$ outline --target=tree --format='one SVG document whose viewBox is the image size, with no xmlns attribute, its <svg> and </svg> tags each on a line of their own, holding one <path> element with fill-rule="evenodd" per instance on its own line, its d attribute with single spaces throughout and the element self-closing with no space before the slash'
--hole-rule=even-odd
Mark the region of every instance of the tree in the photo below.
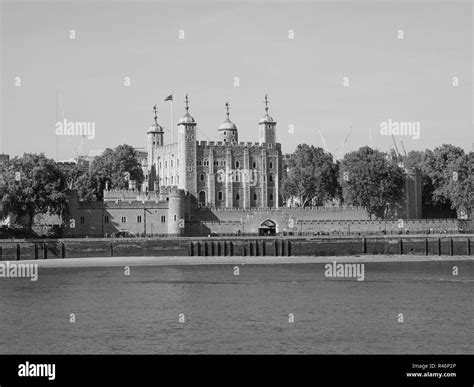
<svg viewBox="0 0 474 387">
<path fill-rule="evenodd" d="M 345 202 L 352 205 L 361 206 L 365 208 L 370 217 L 375 216 L 382 219 L 386 218 L 395 205 L 402 197 L 405 178 L 405 174 L 402 168 L 397 165 L 397 161 L 386 154 L 367 146 L 361 148 L 357 151 L 347 153 L 344 157 L 341 163 L 339 180 L 342 187 L 342 194 Z"/>
<path fill-rule="evenodd" d="M 103 200 L 103 191 L 108 183 L 110 189 L 128 189 L 128 178 L 126 173 L 128 172 L 130 180 L 135 180 L 140 184 L 144 179 L 143 172 L 136 156 L 136 151 L 130 146 L 125 144 L 119 146 L 114 149 L 107 149 L 93 161 L 89 171 L 77 178 L 76 182 L 78 190 L 79 197 L 89 200 Z"/>
<path fill-rule="evenodd" d="M 338 186 L 337 175 L 337 165 L 333 163 L 333 159 L 332 155 L 319 148 L 305 144 L 299 144 L 288 164 L 288 170 L 283 174 L 282 189 L 282 196 L 285 200 L 291 197 L 297 197 L 300 206 L 306 207 L 309 203 L 314 202 L 318 205 L 322 205 L 325 201 L 332 198 L 336 195 Z"/>
<path fill-rule="evenodd" d="M 0 202 L 0 214 L 7 215 L 13 213 L 18 217 L 29 216 L 29 229 L 31 232 L 33 226 L 34 216 L 38 214 L 51 214 L 62 215 L 67 209 L 69 198 L 65 176 L 56 163 L 51 159 L 46 158 L 45 154 L 25 154 L 20 158 L 16 157 L 6 163 L 0 164 L 0 173 L 2 176 L 3 183 L 0 183 L 0 192 L 2 198 Z"/>
<path fill-rule="evenodd" d="M 474 177 L 473 173 L 474 153 L 472 152 L 468 155 L 464 154 L 460 156 L 455 160 L 451 160 L 447 166 L 446 174 L 446 178 L 443 185 L 439 189 L 439 195 L 447 198 L 451 204 L 451 208 L 456 210 L 458 217 L 462 215 L 471 216 L 472 210 L 470 196 L 474 186 Z"/>
</svg>

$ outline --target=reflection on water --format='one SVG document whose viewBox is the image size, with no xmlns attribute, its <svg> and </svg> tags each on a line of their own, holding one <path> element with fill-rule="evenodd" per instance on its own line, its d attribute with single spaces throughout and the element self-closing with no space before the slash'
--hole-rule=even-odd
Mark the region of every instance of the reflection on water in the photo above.
<svg viewBox="0 0 474 387">
<path fill-rule="evenodd" d="M 474 262 L 460 261 L 456 262 L 380 263 L 365 263 L 365 281 L 358 282 L 354 279 L 328 278 L 324 277 L 324 264 L 266 265 L 240 265 L 240 276 L 234 276 L 234 265 L 158 267 L 131 267 L 131 276 L 125 276 L 123 267 L 40 269 L 37 283 L 26 279 L 0 278 L 0 353 L 470 353 L 474 351 L 472 298 L 474 293 Z M 459 276 L 452 276 L 453 265 L 459 266 Z M 397 323 L 398 314 L 403 313 L 404 323 Z M 68 322 L 72 312 L 75 316 L 76 323 Z M 294 314 L 295 323 L 289 323 L 289 314 Z M 180 313 L 185 322 L 179 322 Z"/>
</svg>

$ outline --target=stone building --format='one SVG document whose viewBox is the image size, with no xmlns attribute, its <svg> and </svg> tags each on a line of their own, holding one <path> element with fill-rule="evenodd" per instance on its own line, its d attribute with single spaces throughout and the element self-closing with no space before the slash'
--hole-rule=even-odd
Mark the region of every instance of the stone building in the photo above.
<svg viewBox="0 0 474 387">
<path fill-rule="evenodd" d="M 226 103 L 226 118 L 218 129 L 220 140 L 216 142 L 212 141 L 198 141 L 196 137 L 197 122 L 189 113 L 189 101 L 186 95 L 185 115 L 178 121 L 178 138 L 176 143 L 165 145 L 164 128 L 157 123 L 156 106 L 155 111 L 154 123 L 147 133 L 147 141 L 148 155 L 146 177 L 142 190 L 159 192 L 174 187 L 184 190 L 197 199 L 198 205 L 220 208 L 257 208 L 280 207 L 279 191 L 282 163 L 281 144 L 276 142 L 276 122 L 268 113 L 268 100 L 265 96 L 265 113 L 258 123 L 259 129 L 259 142 L 239 142 L 238 127 L 230 120 L 229 103 Z"/>
</svg>

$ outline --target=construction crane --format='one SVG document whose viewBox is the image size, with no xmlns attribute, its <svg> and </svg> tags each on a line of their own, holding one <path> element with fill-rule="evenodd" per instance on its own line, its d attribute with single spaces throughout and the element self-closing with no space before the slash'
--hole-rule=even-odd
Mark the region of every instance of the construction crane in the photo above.
<svg viewBox="0 0 474 387">
<path fill-rule="evenodd" d="M 82 134 L 81 142 L 76 149 L 72 144 L 72 140 L 69 136 L 69 141 L 71 145 L 73 154 L 73 158 L 76 162 L 82 157 L 82 151 L 86 138 L 86 134 Z M 60 91 L 58 88 L 57 93 L 57 123 L 59 120 L 61 116 L 61 118 L 63 122 L 64 123 L 66 119 L 63 104 L 61 98 Z M 58 157 L 58 152 L 59 154 L 58 147 L 59 147 L 58 142 L 58 135 L 57 138 L 57 159 Z"/>
<path fill-rule="evenodd" d="M 320 130 L 319 129 L 319 133 L 324 147 L 325 151 L 329 153 L 329 151 L 324 138 Z"/>
</svg>

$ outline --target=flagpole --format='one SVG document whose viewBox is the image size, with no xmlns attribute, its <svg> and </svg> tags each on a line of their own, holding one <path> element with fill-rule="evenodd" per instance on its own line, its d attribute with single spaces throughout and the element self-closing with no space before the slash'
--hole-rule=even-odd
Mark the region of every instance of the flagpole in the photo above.
<svg viewBox="0 0 474 387">
<path fill-rule="evenodd" d="M 172 137 L 172 141 L 173 145 L 175 141 L 174 134 L 174 130 L 173 113 L 173 101 L 174 97 L 172 93 L 171 106 L 171 123 Z"/>
</svg>

